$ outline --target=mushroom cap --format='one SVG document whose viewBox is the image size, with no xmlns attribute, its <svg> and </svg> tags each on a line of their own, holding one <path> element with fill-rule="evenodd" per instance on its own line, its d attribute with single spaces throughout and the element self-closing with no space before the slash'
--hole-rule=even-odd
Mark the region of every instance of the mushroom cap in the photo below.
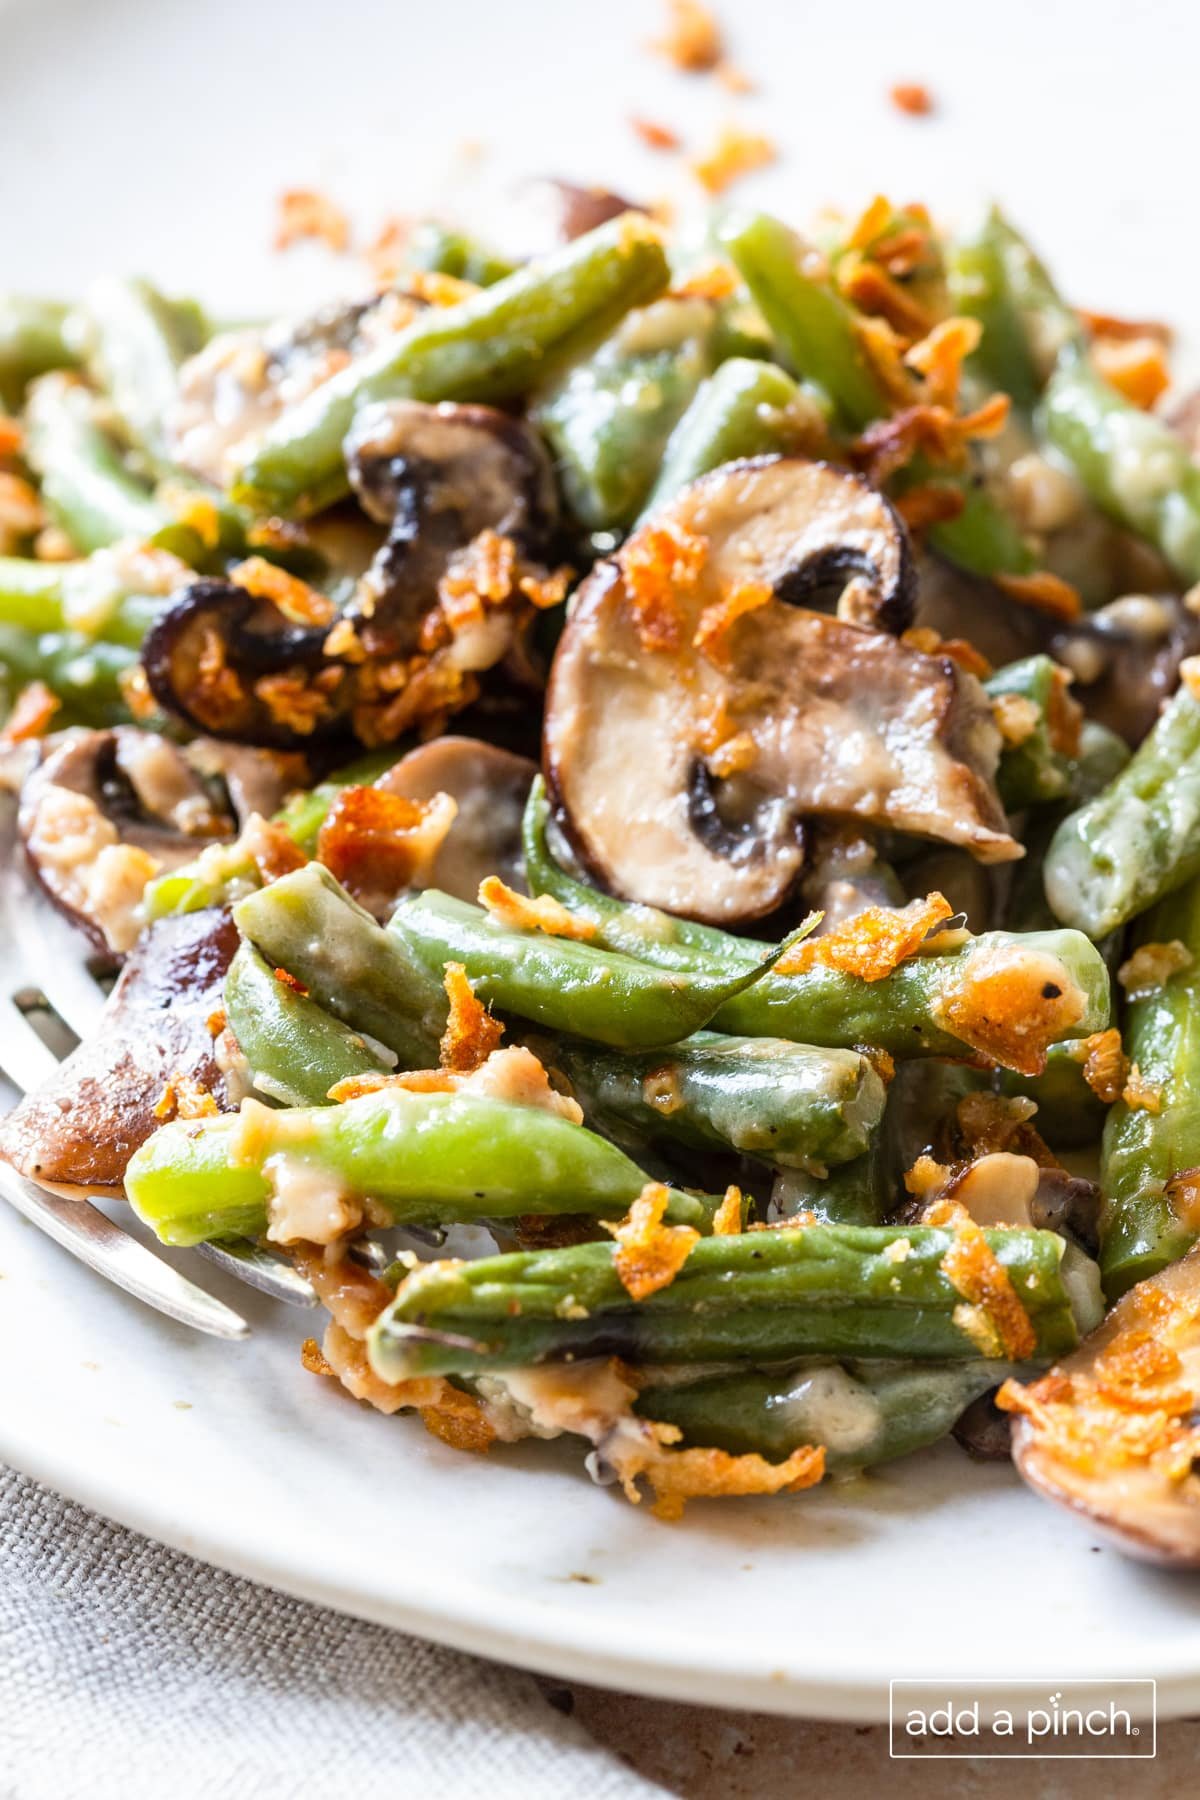
<svg viewBox="0 0 1200 1800">
<path fill-rule="evenodd" d="M 204 843 L 233 836 L 233 821 L 218 805 L 182 749 L 164 737 L 129 726 L 71 733 L 33 769 L 21 789 L 18 830 L 30 869 L 56 906 L 84 930 L 99 949 L 121 952 L 129 948 L 141 925 L 136 909 L 147 879 L 194 856 Z"/>
<path fill-rule="evenodd" d="M 496 874 L 509 885 L 524 889 L 521 827 L 526 799 L 537 771 L 533 762 L 478 739 L 449 735 L 425 743 L 399 760 L 375 785 L 384 790 L 417 801 L 428 801 L 441 792 L 455 799 L 458 811 L 430 869 L 428 885 L 474 903 L 482 880 Z"/>
<path fill-rule="evenodd" d="M 992 782 L 1000 743 L 982 688 L 949 658 L 917 651 L 888 633 L 794 605 L 848 579 L 840 609 L 902 629 L 911 609 L 912 577 L 907 534 L 888 502 L 853 474 L 799 458 L 775 457 L 732 463 L 695 483 L 590 575 L 577 594 L 552 667 L 544 735 L 544 767 L 569 839 L 581 859 L 612 892 L 718 925 L 760 917 L 785 900 L 803 864 L 803 822 L 821 816 L 849 819 L 964 846 L 983 862 L 1019 856 Z M 645 558 L 660 546 L 664 560 L 650 601 L 655 615 L 647 632 Z M 757 602 L 721 630 L 721 611 L 752 585 Z"/>
<path fill-rule="evenodd" d="M 1200 1478 L 1192 1463 L 1187 1439 L 1200 1405 L 1200 1249 L 1198 1245 L 1179 1261 L 1129 1291 L 1090 1336 L 1031 1390 L 1039 1410 L 1017 1413 L 1013 1428 L 1013 1459 L 1024 1480 L 1038 1493 L 1082 1516 L 1128 1555 L 1178 1567 L 1200 1567 Z M 1153 1455 L 1152 1433 L 1162 1418 L 1177 1424 L 1173 1451 L 1164 1445 Z"/>
<path fill-rule="evenodd" d="M 0 1124 L 0 1154 L 31 1178 L 67 1187 L 120 1189 L 129 1157 L 162 1122 L 154 1110 L 170 1079 L 183 1075 L 200 1082 L 224 1109 L 236 1102 L 227 1090 L 207 1020 L 221 1003 L 224 978 L 240 940 L 228 910 L 209 909 L 157 922 L 140 939 L 109 998 L 95 1034 L 79 1046 L 42 1086 L 25 1098 Z"/>
</svg>

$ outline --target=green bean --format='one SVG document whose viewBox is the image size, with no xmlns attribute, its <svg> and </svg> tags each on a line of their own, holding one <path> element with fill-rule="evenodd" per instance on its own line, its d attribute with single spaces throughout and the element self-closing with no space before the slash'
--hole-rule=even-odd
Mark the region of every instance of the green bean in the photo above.
<svg viewBox="0 0 1200 1800">
<path fill-rule="evenodd" d="M 282 967 L 301 982 L 316 1003 L 351 1027 L 387 1046 L 408 1069 L 437 1066 L 439 1042 L 447 1019 L 447 1004 L 439 975 L 429 974 L 400 941 L 357 905 L 320 863 L 314 862 L 243 898 L 233 909 L 238 928 L 272 968 Z"/>
<path fill-rule="evenodd" d="M 821 266 L 822 259 L 785 225 L 766 215 L 734 217 L 719 230 L 719 240 L 741 273 L 794 374 L 811 377 L 829 394 L 843 426 L 851 431 L 861 431 L 885 410 L 884 397 L 859 337 L 854 309 L 835 291 Z"/>
<path fill-rule="evenodd" d="M 629 308 L 652 300 L 666 285 L 670 273 L 657 230 L 635 215 L 625 215 L 454 306 L 427 309 L 409 327 L 353 363 L 285 413 L 266 433 L 247 461 L 234 488 L 234 499 L 262 512 L 292 514 L 318 511 L 348 489 L 341 445 L 361 405 L 402 396 L 427 401 L 460 400 L 496 401 L 518 396 L 606 333 Z"/>
<path fill-rule="evenodd" d="M 1105 1291 L 1110 1303 L 1136 1282 L 1146 1279 L 1183 1255 L 1200 1234 L 1200 1195 L 1191 1182 L 1200 1183 L 1200 968 L 1200 883 L 1194 881 L 1158 904 L 1144 919 L 1137 934 L 1139 944 L 1181 942 L 1190 960 L 1151 991 L 1130 997 L 1124 1027 L 1124 1049 L 1152 1092 L 1151 1106 L 1132 1107 L 1122 1098 L 1110 1109 L 1104 1133 L 1101 1168 L 1100 1262 Z"/>
<path fill-rule="evenodd" d="M 95 641 L 72 632 L 37 634 L 0 624 L 0 689 L 7 689 L 7 702 L 10 706 L 21 686 L 39 679 L 63 702 L 63 712 L 55 717 L 55 726 L 77 724 L 103 726 L 127 722 L 130 716 L 120 681 L 137 667 L 137 651 L 124 646 Z"/>
<path fill-rule="evenodd" d="M 1090 499 L 1105 513 L 1152 544 L 1187 582 L 1200 580 L 1200 471 L 1185 442 L 1160 418 L 1135 406 L 1102 377 L 1089 356 L 1086 335 L 1077 316 L 1059 296 L 1043 264 L 1006 220 L 994 213 L 988 226 L 1003 270 L 1009 304 L 1025 330 L 1029 368 L 1046 379 L 1036 420 L 1039 433 L 1074 469 Z"/>
<path fill-rule="evenodd" d="M 673 430 L 664 450 L 661 468 L 643 510 L 643 519 L 676 495 L 686 485 L 727 462 L 768 453 L 784 453 L 818 447 L 825 435 L 825 421 L 817 399 L 774 364 L 737 357 L 724 362 L 703 384 Z"/>
<path fill-rule="evenodd" d="M 162 598 L 123 591 L 117 570 L 100 567 L 93 559 L 72 563 L 48 563 L 12 557 L 0 559 L 0 624 L 38 633 L 56 633 L 71 629 L 86 637 L 137 648 L 166 602 Z"/>
<path fill-rule="evenodd" d="M 561 1359 L 616 1355 L 630 1363 L 778 1362 L 808 1356 L 976 1359 L 982 1322 L 941 1268 L 955 1235 L 939 1226 L 859 1227 L 816 1224 L 700 1239 L 672 1283 L 635 1302 L 619 1280 L 616 1246 L 595 1242 L 552 1251 L 502 1255 L 468 1263 L 441 1262 L 412 1271 L 368 1333 L 368 1359 L 382 1379 L 394 1381 L 427 1374 L 469 1375 Z M 1053 1357 L 1075 1346 L 1080 1335 L 1059 1267 L 1065 1244 L 1055 1233 L 1022 1229 L 987 1230 L 988 1246 L 1008 1274 L 1034 1327 L 1037 1357 Z"/>
<path fill-rule="evenodd" d="M 18 407 L 27 383 L 50 370 L 72 367 L 78 362 L 77 350 L 70 341 L 67 328 L 71 310 L 64 303 L 15 295 L 0 296 L 0 404 Z"/>
<path fill-rule="evenodd" d="M 1003 747 L 997 774 L 997 787 L 1006 810 L 1014 812 L 1068 796 L 1071 786 L 1072 758 L 1062 741 L 1063 727 L 1062 710 L 1073 706 L 1066 693 L 1069 677 L 1048 655 L 1034 655 L 998 670 L 982 684 L 991 700 L 1012 695 L 1036 708 L 1036 718 L 1029 733 L 1018 744 Z"/>
<path fill-rule="evenodd" d="M 811 267 L 812 253 L 786 226 L 764 214 L 733 221 L 721 231 L 721 240 L 746 281 L 794 372 L 817 383 L 830 397 L 844 429 L 855 434 L 889 411 L 889 404 L 863 348 L 855 309 L 836 291 L 820 263 Z M 1012 517 L 1000 506 L 973 469 L 964 474 L 917 460 L 909 466 L 902 485 L 920 484 L 932 478 L 961 492 L 964 507 L 957 517 L 930 529 L 929 541 L 957 565 L 984 576 L 1030 572 L 1035 558 Z"/>
<path fill-rule="evenodd" d="M 343 1228 L 344 1208 L 370 1202 L 372 1217 L 395 1225 L 436 1224 L 564 1213 L 620 1217 L 646 1185 L 644 1173 L 614 1145 L 551 1110 L 463 1092 L 416 1092 L 390 1087 L 335 1105 L 269 1111 L 264 1108 L 164 1125 L 141 1146 L 128 1165 L 125 1187 L 135 1212 L 163 1242 L 180 1245 L 266 1234 L 271 1223 L 280 1242 L 323 1235 L 327 1216 L 332 1234 Z M 670 1201 L 673 1219 L 706 1230 L 711 1210 L 703 1199 L 676 1192 Z"/>
<path fill-rule="evenodd" d="M 588 1118 L 602 1128 L 612 1119 L 650 1142 L 672 1140 L 702 1148 L 729 1149 L 776 1167 L 798 1169 L 845 1163 L 865 1153 L 883 1115 L 885 1086 L 867 1058 L 852 1051 L 824 1050 L 766 1038 L 732 1038 L 700 1031 L 685 1041 L 654 1052 L 615 1051 L 565 1039 L 548 1047 L 542 1060 L 563 1075 Z"/>
<path fill-rule="evenodd" d="M 758 965 L 745 971 L 709 966 L 690 971 L 670 970 L 589 943 L 506 926 L 482 909 L 433 889 L 401 900 L 387 927 L 396 945 L 439 982 L 446 962 L 461 962 L 481 1000 L 549 1028 L 626 1050 L 674 1045 L 703 1027 L 730 997 L 756 980 L 767 959 L 768 947 Z"/>
<path fill-rule="evenodd" d="M 822 1223 L 868 1226 L 880 1223 L 886 1210 L 887 1161 L 883 1131 L 877 1131 L 868 1150 L 853 1160 L 830 1168 L 822 1175 L 798 1168 L 785 1169 L 776 1178 L 771 1195 L 771 1214 L 785 1220 L 806 1212 Z"/>
<path fill-rule="evenodd" d="M 845 1474 L 910 1454 L 947 1436 L 968 1405 L 1012 1375 L 1029 1374 L 1028 1367 L 982 1359 L 973 1361 L 904 1363 L 809 1361 L 784 1369 L 723 1372 L 692 1380 L 655 1378 L 639 1392 L 633 1408 L 640 1416 L 680 1428 L 685 1445 L 713 1447 L 735 1454 L 758 1453 L 776 1462 L 803 1445 L 824 1445 L 828 1470 Z"/>
<path fill-rule="evenodd" d="M 324 1105 L 334 1084 L 351 1077 L 381 1071 L 389 1063 L 362 1038 L 291 985 L 280 980 L 249 942 L 241 943 L 225 979 L 223 999 L 228 1022 L 258 1090 L 288 1106 Z"/>
<path fill-rule="evenodd" d="M 716 310 L 711 300 L 666 297 L 630 313 L 595 352 L 572 367 L 536 401 L 531 414 L 554 454 L 563 491 L 574 517 L 590 532 L 628 527 L 641 509 L 654 482 L 671 432 L 713 365 Z"/>
<path fill-rule="evenodd" d="M 146 453 L 156 474 L 167 469 L 165 423 L 178 392 L 178 370 L 183 361 L 202 347 L 208 335 L 207 324 L 195 303 L 170 301 L 145 280 L 107 278 L 92 284 L 80 314 L 89 370 L 100 387 L 106 391 L 133 444 Z"/>
<path fill-rule="evenodd" d="M 1055 916 L 1100 940 L 1200 872 L 1200 703 L 1185 682 L 1170 700 L 1134 756 L 1105 790 L 1062 820 L 1045 855 L 1045 889 Z"/>
<path fill-rule="evenodd" d="M 993 206 L 972 234 L 952 246 L 948 266 L 951 294 L 955 313 L 976 319 L 982 328 L 981 343 L 972 360 L 990 381 L 1010 396 L 1014 404 L 1024 415 L 1031 413 L 1045 381 L 1032 352 L 1028 320 L 1023 317 L 1013 294 L 1014 278 L 1027 296 L 1038 288 L 1032 253 Z M 1023 277 L 1017 259 L 1029 259 Z"/>
<path fill-rule="evenodd" d="M 1021 934 L 994 932 L 974 937 L 960 950 L 909 958 L 882 980 L 869 983 L 820 962 L 801 974 L 782 976 L 769 971 L 724 1005 L 710 1022 L 715 1029 L 733 1035 L 780 1037 L 803 1043 L 852 1048 L 872 1044 L 898 1057 L 963 1056 L 979 1050 L 1005 1064 L 1010 1057 L 1021 1066 L 1039 1066 L 1049 1043 L 1102 1030 L 1109 1019 L 1108 972 L 1097 950 L 1077 931 L 1049 931 Z M 759 944 L 605 896 L 570 877 L 555 863 L 544 842 L 548 810 L 544 792 L 535 785 L 525 817 L 526 874 L 533 892 L 548 892 L 597 928 L 591 944 L 617 949 L 663 968 L 685 972 L 702 966 L 746 969 Z M 948 1021 L 977 974 L 985 971 L 1029 993 L 1028 1036 L 1020 1046 L 958 1037 Z M 1045 986 L 1058 986 L 1066 998 L 1062 1008 L 1034 1023 Z"/>
<path fill-rule="evenodd" d="M 103 426 L 97 397 L 70 376 L 51 374 L 42 377 L 31 390 L 26 416 L 28 459 L 40 477 L 42 495 L 49 512 L 81 552 L 94 551 L 125 537 L 173 549 L 190 561 L 198 554 L 199 540 L 189 527 L 179 525 L 125 466 L 116 445 Z"/>
<path fill-rule="evenodd" d="M 416 225 L 405 243 L 405 265 L 407 269 L 445 274 L 483 288 L 490 287 L 514 273 L 517 265 L 463 231 L 454 229 L 434 220 L 424 220 Z"/>
<path fill-rule="evenodd" d="M 1187 583 L 1200 581 L 1200 470 L 1184 440 L 1160 418 L 1133 405 L 1100 375 L 1084 351 L 1073 347 L 1063 351 L 1040 404 L 1040 424 L 1048 442 L 1071 464 L 1092 501 L 1105 513 L 1152 544 Z"/>
<path fill-rule="evenodd" d="M 548 894 L 596 929 L 596 944 L 664 967 L 694 970 L 697 956 L 718 959 L 731 967 L 752 968 L 765 951 L 761 941 L 741 937 L 645 906 L 634 906 L 609 896 L 570 875 L 553 856 L 546 839 L 550 821 L 550 804 L 543 777 L 537 776 L 532 785 L 522 824 L 522 849 L 527 883 L 533 895 Z"/>
</svg>

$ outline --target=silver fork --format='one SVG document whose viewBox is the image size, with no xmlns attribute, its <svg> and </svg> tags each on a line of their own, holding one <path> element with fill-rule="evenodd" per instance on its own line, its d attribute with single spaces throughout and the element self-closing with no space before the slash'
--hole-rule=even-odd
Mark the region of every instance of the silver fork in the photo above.
<svg viewBox="0 0 1200 1800">
<path fill-rule="evenodd" d="M 0 823 L 0 1067 L 14 1087 L 27 1092 L 51 1074 L 71 1046 L 67 1033 L 80 1040 L 94 1032 L 104 1004 L 104 992 L 90 965 L 83 939 L 27 878 L 16 843 L 11 803 L 2 803 Z M 250 1327 L 238 1313 L 191 1282 L 131 1236 L 88 1199 L 64 1196 L 24 1177 L 0 1159 L 0 1198 L 85 1264 L 148 1305 L 198 1330 L 229 1339 L 249 1336 Z M 230 1275 L 272 1298 L 303 1305 L 316 1304 L 314 1290 L 294 1267 L 249 1243 L 233 1246 L 198 1245 L 198 1253 Z M 40 1013 L 49 1020 L 45 1036 L 29 1020 Z"/>
</svg>

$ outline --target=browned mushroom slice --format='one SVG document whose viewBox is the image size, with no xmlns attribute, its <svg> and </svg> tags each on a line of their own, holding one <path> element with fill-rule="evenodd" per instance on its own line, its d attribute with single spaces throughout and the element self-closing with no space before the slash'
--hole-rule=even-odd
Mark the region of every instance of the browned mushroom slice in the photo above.
<svg viewBox="0 0 1200 1800">
<path fill-rule="evenodd" d="M 478 697 L 478 675 L 515 656 L 538 602 L 561 595 L 536 557 L 556 524 L 556 494 L 550 461 L 531 427 L 492 408 L 398 401 L 365 409 L 345 445 L 349 478 L 370 520 L 389 525 L 388 536 L 336 621 L 296 626 L 270 599 L 226 580 L 198 579 L 182 590 L 150 630 L 141 653 L 149 687 L 162 708 L 211 736 L 275 748 L 301 746 L 350 727 L 367 743 L 389 742 L 417 726 L 436 726 Z"/>
<path fill-rule="evenodd" d="M 121 726 L 112 730 L 73 732 L 35 768 L 22 788 L 17 826 L 32 870 L 55 904 L 84 929 L 97 946 L 119 954 L 131 948 L 141 927 L 139 905 L 148 880 L 192 857 L 203 843 L 232 836 L 234 827 L 179 748 L 159 735 Z"/>
<path fill-rule="evenodd" d="M 369 654 L 396 656 L 416 649 L 418 632 L 457 553 L 465 551 L 485 532 L 494 533 L 524 555 L 538 555 L 557 520 L 557 496 L 551 462 L 538 436 L 526 423 L 489 407 L 398 400 L 365 408 L 345 441 L 350 481 L 367 515 L 390 528 L 388 540 L 363 579 L 348 611 Z M 502 612 L 482 611 L 481 638 L 491 640 Z M 478 652 L 483 668 L 499 660 L 490 641 L 481 641 Z"/>
<path fill-rule="evenodd" d="M 402 758 L 376 785 L 385 791 L 425 803 L 441 792 L 451 795 L 457 805 L 457 813 L 432 865 L 429 884 L 462 899 L 476 901 L 481 881 L 493 874 L 524 892 L 521 826 L 524 807 L 537 768 L 531 761 L 479 740 L 448 735 L 422 746 Z"/>
<path fill-rule="evenodd" d="M 762 916 L 784 901 L 803 863 L 802 823 L 817 817 L 843 818 L 962 845 L 984 862 L 1018 856 L 993 785 L 1000 743 L 981 687 L 949 658 L 923 653 L 888 635 L 787 603 L 849 577 L 857 592 L 856 610 L 904 616 L 910 582 L 906 536 L 890 507 L 851 475 L 799 459 L 776 458 L 730 465 L 692 486 L 593 572 L 579 592 L 554 660 L 543 739 L 546 772 L 574 848 L 597 877 L 622 896 L 718 924 Z"/>
<path fill-rule="evenodd" d="M 222 1111 L 236 1102 L 220 1064 L 213 1029 L 225 975 L 240 940 L 229 913 L 211 910 L 160 921 L 145 934 L 127 961 L 93 1038 L 80 1045 L 43 1086 L 25 1098 L 0 1124 L 0 1153 L 29 1177 L 62 1186 L 120 1188 L 128 1159 L 169 1113 L 172 1101 L 160 1107 L 170 1083 L 179 1100 L 206 1093 Z"/>
<path fill-rule="evenodd" d="M 1080 1348 L 1030 1387 L 1006 1382 L 999 1403 L 1014 1415 L 1013 1456 L 1020 1474 L 1038 1493 L 1078 1513 L 1129 1555 L 1171 1565 L 1200 1568 L 1200 1329 L 1200 1250 L 1199 1246 L 1168 1269 L 1130 1290 Z"/>
</svg>

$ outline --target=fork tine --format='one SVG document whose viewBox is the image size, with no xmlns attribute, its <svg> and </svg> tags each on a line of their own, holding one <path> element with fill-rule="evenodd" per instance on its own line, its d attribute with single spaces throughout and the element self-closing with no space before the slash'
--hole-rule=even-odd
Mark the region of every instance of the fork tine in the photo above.
<svg viewBox="0 0 1200 1800">
<path fill-rule="evenodd" d="M 226 1273 L 268 1296 L 295 1305 L 310 1307 L 317 1304 L 318 1298 L 314 1289 L 298 1269 L 248 1240 L 233 1243 L 204 1243 L 194 1246 L 198 1253 Z"/>
<path fill-rule="evenodd" d="M 15 1210 L 90 1268 L 146 1304 L 194 1329 L 229 1340 L 249 1336 L 248 1323 L 229 1307 L 192 1284 L 127 1234 L 87 1201 L 65 1199 L 26 1180 L 8 1166 L 0 1162 L 0 1194 Z"/>
<path fill-rule="evenodd" d="M 13 1085 L 22 1091 L 39 1084 L 59 1069 L 58 1059 L 14 1002 L 0 995 L 0 1011 L 3 1015 L 3 1026 L 0 1032 L 0 1063 Z"/>
<path fill-rule="evenodd" d="M 82 1040 L 92 1035 L 98 1026 L 106 997 L 87 967 L 77 930 L 39 895 L 35 904 L 31 892 L 23 905 L 14 893 L 6 918 L 21 965 L 71 1031 Z M 17 879 L 14 870 L 9 880 Z"/>
</svg>

